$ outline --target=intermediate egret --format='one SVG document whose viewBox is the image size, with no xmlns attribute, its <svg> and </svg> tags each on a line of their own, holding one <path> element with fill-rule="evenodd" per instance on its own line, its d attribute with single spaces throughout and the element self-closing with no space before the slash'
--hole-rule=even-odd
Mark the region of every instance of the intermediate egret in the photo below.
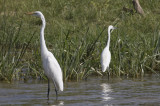
<svg viewBox="0 0 160 106">
<path fill-rule="evenodd" d="M 111 60 L 111 54 L 109 49 L 110 43 L 110 36 L 111 30 L 117 29 L 111 25 L 108 27 L 108 40 L 107 45 L 102 52 L 101 57 L 101 61 L 102 71 L 105 72 L 107 68 L 109 69 L 109 65 Z M 109 70 L 108 71 L 108 79 L 109 77 Z"/>
<path fill-rule="evenodd" d="M 53 54 L 49 51 L 48 50 L 45 43 L 44 35 L 44 31 L 46 24 L 45 18 L 43 14 L 39 11 L 37 11 L 28 13 L 27 14 L 35 16 L 40 17 L 42 21 L 42 26 L 40 32 L 40 36 L 41 52 L 41 59 L 42 61 L 45 74 L 48 78 L 48 92 L 47 96 L 49 100 L 50 85 L 50 81 L 52 81 L 55 87 L 56 97 L 57 100 L 58 96 L 58 91 L 63 91 L 63 82 L 62 71 L 59 64 L 58 63 L 56 59 Z"/>
</svg>

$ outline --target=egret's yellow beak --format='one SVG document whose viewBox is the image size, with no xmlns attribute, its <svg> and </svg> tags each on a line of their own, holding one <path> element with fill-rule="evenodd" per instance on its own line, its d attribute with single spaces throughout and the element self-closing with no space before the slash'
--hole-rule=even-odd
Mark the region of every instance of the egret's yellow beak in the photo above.
<svg viewBox="0 0 160 106">
<path fill-rule="evenodd" d="M 29 12 L 25 14 L 29 15 L 33 15 L 35 13 L 33 12 Z"/>
</svg>

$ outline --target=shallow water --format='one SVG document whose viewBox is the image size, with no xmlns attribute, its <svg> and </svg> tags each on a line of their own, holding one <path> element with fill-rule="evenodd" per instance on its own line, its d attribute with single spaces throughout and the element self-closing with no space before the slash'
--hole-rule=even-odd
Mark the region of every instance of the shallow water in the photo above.
<svg viewBox="0 0 160 106">
<path fill-rule="evenodd" d="M 156 106 L 160 105 L 160 79 L 155 75 L 151 76 L 147 76 L 143 78 L 139 79 L 117 78 L 110 78 L 109 82 L 104 76 L 103 78 L 95 77 L 87 79 L 87 81 L 73 82 L 66 82 L 65 85 L 65 89 L 63 92 L 59 92 L 59 96 L 57 102 L 55 96 L 54 87 L 52 84 L 51 87 L 50 99 L 48 102 L 47 97 L 47 82 L 41 81 L 30 81 L 23 83 L 25 82 L 15 82 L 11 84 L 0 82 L 0 105 L 11 105 L 15 104 L 24 105 L 24 104 L 31 105 L 55 105 L 76 106 L 86 106 L 86 105 L 90 106 L 118 105 L 156 105 Z"/>
</svg>

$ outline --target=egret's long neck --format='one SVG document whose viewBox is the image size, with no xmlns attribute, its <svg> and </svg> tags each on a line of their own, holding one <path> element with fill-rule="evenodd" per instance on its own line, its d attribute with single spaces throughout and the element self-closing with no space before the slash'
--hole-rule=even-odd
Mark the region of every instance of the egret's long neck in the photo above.
<svg viewBox="0 0 160 106">
<path fill-rule="evenodd" d="M 44 16 L 41 16 L 42 24 L 41 30 L 40 33 L 40 37 L 41 51 L 41 55 L 43 55 L 48 51 L 45 43 L 44 35 L 44 31 L 46 24 L 46 22 Z"/>
<path fill-rule="evenodd" d="M 109 50 L 110 42 L 110 29 L 108 29 L 108 38 L 107 47 Z"/>
</svg>

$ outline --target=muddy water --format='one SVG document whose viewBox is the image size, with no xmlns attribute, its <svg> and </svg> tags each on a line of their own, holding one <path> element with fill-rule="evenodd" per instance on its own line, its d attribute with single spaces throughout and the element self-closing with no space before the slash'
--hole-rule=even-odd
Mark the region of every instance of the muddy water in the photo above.
<svg viewBox="0 0 160 106">
<path fill-rule="evenodd" d="M 9 105 L 14 104 L 25 105 L 23 104 L 32 105 L 55 105 L 76 106 L 94 106 L 115 105 L 156 105 L 156 106 L 160 105 L 160 80 L 157 75 L 153 75 L 151 76 L 147 76 L 143 78 L 139 79 L 117 78 L 110 78 L 109 82 L 106 78 L 100 78 L 96 77 L 90 78 L 89 77 L 87 81 L 71 82 L 66 82 L 65 84 L 65 88 L 64 92 L 59 92 L 59 96 L 57 101 L 56 102 L 54 88 L 52 84 L 52 87 L 50 96 L 50 100 L 48 101 L 46 96 L 47 92 L 47 82 L 41 81 L 30 81 L 23 83 L 25 82 L 15 82 L 11 84 L 3 83 L 5 82 L 0 82 L 0 105 Z"/>
</svg>

